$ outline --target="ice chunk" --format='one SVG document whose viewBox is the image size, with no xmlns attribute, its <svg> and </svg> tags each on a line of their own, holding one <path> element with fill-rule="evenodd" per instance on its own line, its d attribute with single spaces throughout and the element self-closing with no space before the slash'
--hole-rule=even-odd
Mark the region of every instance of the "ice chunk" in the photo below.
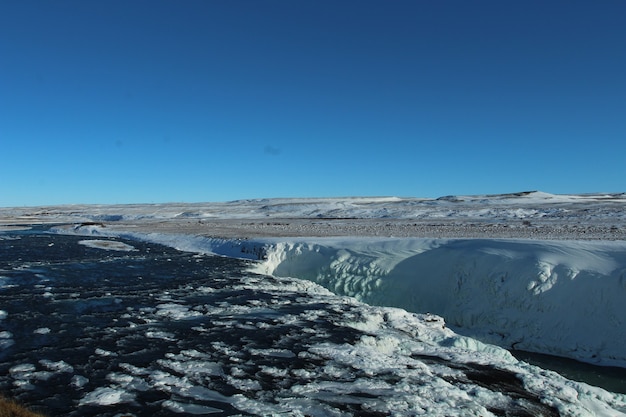
<svg viewBox="0 0 626 417">
<path fill-rule="evenodd" d="M 117 353 L 105 350 L 100 348 L 96 348 L 95 350 L 95 354 L 101 356 L 117 356 Z"/>
<path fill-rule="evenodd" d="M 36 369 L 35 365 L 29 363 L 25 363 L 23 364 L 15 365 L 9 369 L 9 373 L 13 376 L 18 375 L 22 375 L 30 373 L 35 371 Z"/>
<path fill-rule="evenodd" d="M 0 331 L 0 350 L 3 350 L 8 348 L 15 344 L 12 333 L 8 331 Z"/>
<path fill-rule="evenodd" d="M 172 303 L 165 303 L 157 305 L 158 310 L 156 314 L 159 316 L 167 317 L 174 320 L 181 320 L 193 318 L 198 317 L 202 315 L 202 313 L 195 311 L 190 311 L 190 308 L 187 306 L 171 302 Z"/>
<path fill-rule="evenodd" d="M 89 379 L 83 376 L 79 375 L 74 375 L 71 380 L 70 384 L 74 387 L 79 389 L 85 386 L 89 381 Z"/>
<path fill-rule="evenodd" d="M 150 330 L 145 332 L 146 337 L 154 339 L 159 339 L 171 341 L 175 341 L 175 335 L 172 333 L 163 331 L 155 330 Z"/>
<path fill-rule="evenodd" d="M 214 362 L 199 360 L 178 361 L 170 360 L 158 360 L 157 362 L 161 365 L 170 369 L 177 373 L 188 375 L 218 376 L 223 374 L 222 368 L 220 364 Z"/>
<path fill-rule="evenodd" d="M 167 400 L 162 403 L 162 406 L 170 411 L 183 414 L 190 415 L 202 415 L 218 413 L 223 413 L 223 410 L 207 406 L 200 405 L 196 404 L 191 404 L 183 403 L 171 400 Z"/>
<path fill-rule="evenodd" d="M 36 369 L 35 364 L 25 363 L 23 364 L 15 365 L 9 369 L 9 373 L 13 379 L 13 385 L 19 388 L 26 390 L 30 390 L 34 389 L 33 384 L 29 381 L 34 378 Z"/>
<path fill-rule="evenodd" d="M 83 406 L 87 405 L 104 406 L 119 404 L 133 401 L 135 398 L 135 394 L 120 389 L 109 387 L 100 387 L 86 395 L 80 400 L 79 405 Z"/>
<path fill-rule="evenodd" d="M 46 327 L 41 327 L 43 328 L 38 328 L 33 331 L 34 334 L 41 334 L 39 335 L 49 334 L 51 331 L 51 329 Z"/>
<path fill-rule="evenodd" d="M 125 252 L 136 251 L 137 249 L 132 246 L 122 242 L 109 240 L 82 240 L 77 243 L 87 247 L 101 249 L 106 250 L 121 251 Z"/>
<path fill-rule="evenodd" d="M 39 361 L 40 364 L 50 371 L 61 372 L 72 373 L 75 369 L 73 367 L 64 361 L 58 361 L 56 362 L 49 360 L 44 359 Z"/>
<path fill-rule="evenodd" d="M 250 349 L 250 352 L 252 355 L 261 356 L 287 358 L 293 358 L 296 356 L 291 350 L 285 349 L 270 348 L 268 349 Z"/>
</svg>

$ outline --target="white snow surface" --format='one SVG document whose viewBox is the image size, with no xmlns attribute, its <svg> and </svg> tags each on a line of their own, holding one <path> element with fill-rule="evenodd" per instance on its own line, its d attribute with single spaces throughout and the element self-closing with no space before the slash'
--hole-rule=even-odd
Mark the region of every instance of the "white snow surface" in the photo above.
<svg viewBox="0 0 626 417">
<path fill-rule="evenodd" d="M 430 312 L 443 316 L 450 326 L 488 342 L 517 349 L 552 354 L 604 365 L 626 366 L 626 276 L 626 242 L 566 241 L 533 241 L 482 239 L 465 240 L 401 239 L 336 239 L 332 238 L 265 242 L 266 260 L 256 266 L 257 271 L 278 276 L 294 276 L 314 281 L 339 294 L 352 296 L 369 304 L 399 307 L 414 312 Z"/>
</svg>

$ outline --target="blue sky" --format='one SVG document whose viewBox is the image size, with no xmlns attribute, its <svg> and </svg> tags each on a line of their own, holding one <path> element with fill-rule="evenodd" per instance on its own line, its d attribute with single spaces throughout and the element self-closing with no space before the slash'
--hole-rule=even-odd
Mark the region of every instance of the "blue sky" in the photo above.
<svg viewBox="0 0 626 417">
<path fill-rule="evenodd" d="M 386 195 L 428 197 L 455 194 L 501 193 L 536 189 L 553 193 L 626 192 L 626 3 L 622 1 L 445 1 L 293 0 L 166 1 L 158 0 L 0 1 L 0 206 L 76 203 L 191 202 L 271 197 L 360 196 Z"/>
</svg>

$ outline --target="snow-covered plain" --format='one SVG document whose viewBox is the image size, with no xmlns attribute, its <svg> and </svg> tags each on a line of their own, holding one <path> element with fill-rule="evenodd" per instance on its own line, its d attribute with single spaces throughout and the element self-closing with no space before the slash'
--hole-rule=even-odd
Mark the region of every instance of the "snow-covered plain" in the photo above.
<svg viewBox="0 0 626 417">
<path fill-rule="evenodd" d="M 355 344 L 320 343 L 309 349 L 307 354 L 325 358 L 327 377 L 294 387 L 283 395 L 308 398 L 296 408 L 271 411 L 309 414 L 312 400 L 339 396 L 363 403 L 363 395 L 376 396 L 391 389 L 388 381 L 360 379 L 346 384 L 324 380 L 345 365 L 373 376 L 396 370 L 393 396 L 399 399 L 397 411 L 387 403 L 380 409 L 400 415 L 491 415 L 497 395 L 483 390 L 485 384 L 467 380 L 462 392 L 449 384 L 463 367 L 482 366 L 513 372 L 523 383 L 524 389 L 533 392 L 562 415 L 625 415 L 626 397 L 574 382 L 516 360 L 506 351 L 475 339 L 517 349 L 561 355 L 599 364 L 626 366 L 626 241 L 626 197 L 622 194 L 573 196 L 558 196 L 538 192 L 491 196 L 446 197 L 439 199 L 378 198 L 249 200 L 228 203 L 115 206 L 81 206 L 0 209 L 0 218 L 5 225 L 36 223 L 70 223 L 56 227 L 56 232 L 91 236 L 80 244 L 102 249 L 131 248 L 107 242 L 106 238 L 128 238 L 163 244 L 184 251 L 253 259 L 250 270 L 282 279 L 301 278 L 320 284 L 339 296 L 351 296 L 357 299 L 338 298 L 359 307 L 356 321 L 347 318 L 341 324 L 365 332 Z M 96 389 L 80 401 L 99 404 L 125 402 L 125 384 Z M 197 351 L 170 357 L 175 370 L 186 375 L 198 362 Z M 161 316 L 181 321 L 197 311 L 175 304 L 161 307 Z M 236 408 L 267 415 L 269 407 L 246 400 Z M 171 402 L 163 406 L 189 413 L 195 412 L 193 406 Z M 288 350 L 262 351 L 266 355 L 293 355 Z M 10 346 L 12 335 L 0 333 L 0 342 Z M 267 369 L 268 373 L 286 377 L 281 369 Z M 133 384 L 144 374 L 124 376 Z M 432 363 L 433 356 L 457 364 Z M 301 284 L 323 294 L 315 284 Z M 10 312 L 0 311 L 0 325 Z M 425 403 L 413 403 L 406 398 L 421 398 Z M 422 369 L 424 376 L 406 377 Z M 253 279 L 256 291 L 264 283 Z M 425 391 L 414 388 L 418 379 Z M 472 338 L 450 331 L 449 326 Z M 205 372 L 209 376 L 216 371 L 213 367 Z M 170 337 L 156 332 L 154 338 Z M 270 291 L 281 291 L 281 283 Z"/>
<path fill-rule="evenodd" d="M 133 230 L 142 225 L 149 231 L 178 232 L 235 238 L 272 236 L 276 237 L 343 236 L 448 237 L 522 238 L 545 239 L 626 239 L 626 194 L 556 195 L 539 192 L 525 192 L 504 195 L 484 196 L 451 196 L 435 199 L 376 197 L 241 200 L 221 203 L 180 203 L 124 205 L 75 205 L 61 206 L 0 208 L 0 226 L 38 223 L 79 222 L 100 222 L 121 230 Z"/>
</svg>

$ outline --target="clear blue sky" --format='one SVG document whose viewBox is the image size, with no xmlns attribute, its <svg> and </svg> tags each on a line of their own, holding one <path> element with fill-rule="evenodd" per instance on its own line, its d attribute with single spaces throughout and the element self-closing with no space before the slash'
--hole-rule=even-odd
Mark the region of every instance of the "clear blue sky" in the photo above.
<svg viewBox="0 0 626 417">
<path fill-rule="evenodd" d="M 482 1 L 256 0 L 245 1 L 75 0 L 0 0 L 0 206 L 37 205 L 67 203 L 193 202 L 268 197 L 359 196 L 384 195 L 434 197 L 443 195 L 497 193 L 537 189 L 551 193 L 626 192 L 626 1 L 593 1 Z"/>
</svg>

